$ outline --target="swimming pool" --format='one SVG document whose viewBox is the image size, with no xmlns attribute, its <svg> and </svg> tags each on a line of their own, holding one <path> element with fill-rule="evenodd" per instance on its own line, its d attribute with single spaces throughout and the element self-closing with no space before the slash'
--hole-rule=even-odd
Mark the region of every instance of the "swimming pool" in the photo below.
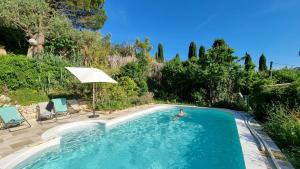
<svg viewBox="0 0 300 169">
<path fill-rule="evenodd" d="M 51 151 L 46 152 L 18 166 L 17 168 L 34 169 L 100 169 L 178 169 L 197 169 L 201 168 L 206 169 L 245 169 L 243 155 L 233 114 L 214 109 L 184 107 L 186 113 L 185 117 L 174 121 L 173 117 L 179 112 L 179 108 L 172 108 L 160 110 L 143 117 L 126 122 L 109 129 L 104 129 L 102 125 L 82 128 L 70 132 L 62 136 L 60 147 Z"/>
</svg>

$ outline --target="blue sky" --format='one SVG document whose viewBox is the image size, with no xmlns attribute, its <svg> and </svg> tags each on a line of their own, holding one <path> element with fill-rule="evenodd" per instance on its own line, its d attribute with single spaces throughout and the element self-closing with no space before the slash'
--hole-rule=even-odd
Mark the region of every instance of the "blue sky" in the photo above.
<svg viewBox="0 0 300 169">
<path fill-rule="evenodd" d="M 153 46 L 152 53 L 153 55 L 157 49 L 158 42 L 163 43 L 165 58 L 169 60 L 174 57 L 176 53 L 180 53 L 182 60 L 187 58 L 189 42 L 194 41 L 197 43 L 197 48 L 203 44 L 208 49 L 216 38 L 224 38 L 229 45 L 236 50 L 235 55 L 239 56 L 243 56 L 245 52 L 249 52 L 257 65 L 261 52 L 265 54 L 268 62 L 271 60 L 275 62 L 275 67 L 283 67 L 279 64 L 295 65 L 300 67 L 300 57 L 298 53 L 300 49 L 300 0 L 106 0 L 105 9 L 108 16 L 108 19 L 101 31 L 102 34 L 111 33 L 113 43 L 132 43 L 137 38 L 143 39 L 148 36 Z"/>
</svg>

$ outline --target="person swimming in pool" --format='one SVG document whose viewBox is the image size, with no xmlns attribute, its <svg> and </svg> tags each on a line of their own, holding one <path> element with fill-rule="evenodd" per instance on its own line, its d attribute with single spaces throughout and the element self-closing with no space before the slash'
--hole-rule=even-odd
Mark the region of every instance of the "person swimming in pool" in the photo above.
<svg viewBox="0 0 300 169">
<path fill-rule="evenodd" d="M 184 113 L 183 109 L 180 109 L 180 111 L 174 118 L 174 120 L 176 120 L 180 118 L 185 116 L 185 111 Z"/>
</svg>

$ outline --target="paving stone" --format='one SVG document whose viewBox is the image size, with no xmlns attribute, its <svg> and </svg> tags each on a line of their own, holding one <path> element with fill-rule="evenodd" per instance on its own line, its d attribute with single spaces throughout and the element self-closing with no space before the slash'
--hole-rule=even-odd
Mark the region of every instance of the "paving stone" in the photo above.
<svg viewBox="0 0 300 169">
<path fill-rule="evenodd" d="M 0 156 L 4 157 L 5 156 L 15 151 L 13 148 L 9 147 L 1 147 L 0 150 Z"/>
<path fill-rule="evenodd" d="M 30 144 L 35 143 L 31 140 L 26 140 L 13 144 L 11 144 L 10 147 L 15 148 L 23 147 Z"/>
</svg>

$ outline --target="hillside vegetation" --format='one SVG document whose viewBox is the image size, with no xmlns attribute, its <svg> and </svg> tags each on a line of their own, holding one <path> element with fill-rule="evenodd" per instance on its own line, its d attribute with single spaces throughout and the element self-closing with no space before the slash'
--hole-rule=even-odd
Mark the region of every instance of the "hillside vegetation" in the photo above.
<svg viewBox="0 0 300 169">
<path fill-rule="evenodd" d="M 153 47 L 148 37 L 143 40 L 137 39 L 134 43 L 112 44 L 110 35 L 101 35 L 98 30 L 104 25 L 107 18 L 103 5 L 105 0 L 90 1 L 86 0 L 80 0 L 76 3 L 68 0 L 60 4 L 51 0 L 8 0 L 0 2 L 0 49 L 5 49 L 9 54 L 5 56 L 0 56 L 0 93 L 10 96 L 17 103 L 25 105 L 47 100 L 56 97 L 76 98 L 89 101 L 91 97 L 91 86 L 87 84 L 82 84 L 64 68 L 68 66 L 80 66 L 100 68 L 117 80 L 119 84 L 100 84 L 98 92 L 97 110 L 114 110 L 155 101 L 183 103 L 205 106 L 220 107 L 246 111 L 254 115 L 259 121 L 263 123 L 266 130 L 274 139 L 286 154 L 296 168 L 300 168 L 300 119 L 300 70 L 289 68 L 270 70 L 267 65 L 268 57 L 262 54 L 257 65 L 252 60 L 251 54 L 246 52 L 244 56 L 236 56 L 233 48 L 223 39 L 217 39 L 213 41 L 211 46 L 201 46 L 197 48 L 196 42 L 191 42 L 188 48 L 187 60 L 182 60 L 179 53 L 174 56 L 165 56 L 163 44 L 159 43 L 154 56 L 149 55 Z M 168 61 L 164 58 L 173 58 Z"/>
</svg>

